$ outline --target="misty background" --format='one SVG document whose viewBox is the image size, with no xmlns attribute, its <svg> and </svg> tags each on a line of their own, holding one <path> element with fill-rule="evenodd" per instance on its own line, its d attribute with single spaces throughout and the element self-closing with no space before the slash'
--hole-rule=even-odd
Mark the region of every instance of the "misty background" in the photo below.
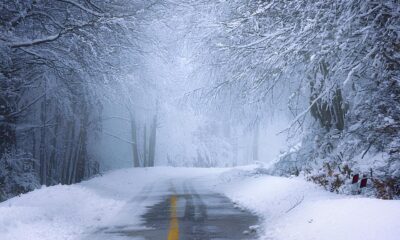
<svg viewBox="0 0 400 240">
<path fill-rule="evenodd" d="M 91 177 L 101 172 L 118 168 L 164 166 L 211 167 L 228 167 L 257 163 L 267 165 L 271 174 L 284 175 L 302 175 L 332 191 L 345 191 L 347 180 L 355 170 L 372 178 L 371 194 L 388 199 L 399 194 L 400 150 L 399 7 L 398 1 L 262 1 L 156 0 L 146 1 L 110 0 L 106 1 L 88 0 L 26 0 L 0 2 L 0 179 L 2 200 L 44 185 L 71 184 Z"/>
</svg>

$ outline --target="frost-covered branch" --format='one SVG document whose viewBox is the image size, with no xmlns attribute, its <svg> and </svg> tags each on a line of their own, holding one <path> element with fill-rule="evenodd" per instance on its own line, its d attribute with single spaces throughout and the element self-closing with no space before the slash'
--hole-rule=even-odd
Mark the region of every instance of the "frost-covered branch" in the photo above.
<svg viewBox="0 0 400 240">
<path fill-rule="evenodd" d="M 71 0 L 55 0 L 57 1 L 67 3 L 72 5 L 90 14 L 95 16 L 100 17 L 106 16 L 105 14 L 88 8 L 79 3 L 76 2 Z"/>
<path fill-rule="evenodd" d="M 114 138 L 124 142 L 127 143 L 131 144 L 135 144 L 136 143 L 122 138 L 106 131 L 103 131 L 103 133 Z"/>
</svg>

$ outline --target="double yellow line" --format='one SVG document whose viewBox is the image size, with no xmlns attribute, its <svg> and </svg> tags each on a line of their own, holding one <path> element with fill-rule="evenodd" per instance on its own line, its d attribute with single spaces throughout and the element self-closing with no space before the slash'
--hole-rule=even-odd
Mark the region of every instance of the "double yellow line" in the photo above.
<svg viewBox="0 0 400 240">
<path fill-rule="evenodd" d="M 177 215 L 177 205 L 178 197 L 174 195 L 170 199 L 170 224 L 168 236 L 168 240 L 179 240 L 179 227 Z"/>
</svg>

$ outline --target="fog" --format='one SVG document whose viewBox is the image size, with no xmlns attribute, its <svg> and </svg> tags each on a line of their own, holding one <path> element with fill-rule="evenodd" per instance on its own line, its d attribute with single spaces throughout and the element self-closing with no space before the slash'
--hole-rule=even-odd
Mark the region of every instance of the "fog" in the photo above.
<svg viewBox="0 0 400 240">
<path fill-rule="evenodd" d="M 232 100 L 218 99 L 218 94 L 207 89 L 205 93 L 197 94 L 204 89 L 214 87 L 209 78 L 213 77 L 214 68 L 213 59 L 207 59 L 208 52 L 217 51 L 204 45 L 204 37 L 216 29 L 209 27 L 217 24 L 214 16 L 215 12 L 206 10 L 200 11 L 194 6 L 176 6 L 168 6 L 150 21 L 146 22 L 142 34 L 145 36 L 138 41 L 140 52 L 139 56 L 128 56 L 139 60 L 140 66 L 126 66 L 135 70 L 128 76 L 124 76 L 120 83 L 125 90 L 123 98 L 108 102 L 104 107 L 103 119 L 108 119 L 103 122 L 104 131 L 100 138 L 101 142 L 97 157 L 102 161 L 104 169 L 132 166 L 132 131 L 129 121 L 129 111 L 134 111 L 137 128 L 137 140 L 140 162 L 144 164 L 145 145 L 149 140 L 144 140 L 144 134 L 148 136 L 154 116 L 157 115 L 155 165 L 161 165 L 211 167 L 218 166 L 233 166 L 253 163 L 257 161 L 269 163 L 276 159 L 280 151 L 285 149 L 287 134 L 279 133 L 288 126 L 289 122 L 284 112 L 274 109 L 264 109 L 272 115 L 261 120 L 252 106 L 235 106 Z M 128 104 L 126 98 L 130 99 Z"/>
<path fill-rule="evenodd" d="M 0 4 L 0 162 L 0 179 L 8 179 L 6 197 L 31 190 L 41 185 L 72 184 L 111 169 L 131 167 L 177 166 L 200 167 L 228 167 L 255 163 L 271 167 L 271 173 L 282 175 L 310 174 L 312 179 L 324 178 L 335 189 L 339 176 L 348 177 L 349 172 L 367 168 L 360 159 L 366 158 L 373 163 L 375 154 L 385 154 L 377 168 L 376 178 L 382 182 L 398 177 L 399 88 L 398 71 L 398 4 L 392 1 L 379 4 L 373 1 L 268 1 L 154 0 L 148 1 L 112 0 L 106 1 L 42 0 L 38 1 L 14 1 Z"/>
</svg>

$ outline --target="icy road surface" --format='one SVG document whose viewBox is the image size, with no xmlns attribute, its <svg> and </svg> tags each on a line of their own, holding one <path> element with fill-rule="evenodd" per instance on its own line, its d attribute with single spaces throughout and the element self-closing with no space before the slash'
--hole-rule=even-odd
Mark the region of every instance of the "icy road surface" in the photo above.
<svg viewBox="0 0 400 240">
<path fill-rule="evenodd" d="M 121 212 L 121 220 L 104 227 L 97 229 L 93 235 L 89 235 L 87 239 L 138 239 L 159 240 L 163 239 L 174 240 L 182 239 L 189 240 L 236 240 L 255 239 L 256 232 L 254 228 L 258 221 L 256 216 L 240 208 L 234 204 L 226 197 L 220 194 L 211 191 L 205 187 L 200 187 L 191 179 L 183 178 L 185 179 L 174 179 L 149 185 L 136 197 L 129 202 Z M 128 217 L 135 215 L 137 207 L 141 205 L 143 201 L 156 200 L 157 204 L 147 207 L 147 211 L 141 216 L 142 220 L 142 226 L 138 225 L 136 221 L 130 222 Z"/>
</svg>

